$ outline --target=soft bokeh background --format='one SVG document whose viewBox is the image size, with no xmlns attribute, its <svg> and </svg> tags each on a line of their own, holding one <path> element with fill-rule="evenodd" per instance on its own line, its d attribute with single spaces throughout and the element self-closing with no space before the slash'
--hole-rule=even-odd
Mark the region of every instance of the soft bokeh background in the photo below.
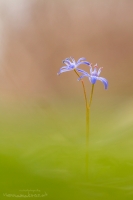
<svg viewBox="0 0 133 200">
<path fill-rule="evenodd" d="M 50 199 L 89 199 L 93 200 L 102 199 L 133 199 L 133 91 L 133 1 L 129 0 L 76 0 L 0 0 L 0 162 L 1 160 L 0 169 L 0 199 L 5 199 L 9 198 L 4 194 L 28 194 L 26 190 L 37 190 L 29 192 L 32 194 L 48 194 L 42 198 Z M 101 82 L 97 82 L 94 93 L 91 111 L 91 118 L 89 156 L 89 176 L 87 180 L 85 170 L 85 108 L 82 88 L 81 83 L 77 81 L 76 75 L 72 72 L 65 73 L 60 76 L 56 75 L 62 65 L 62 59 L 72 56 L 77 60 L 81 57 L 85 57 L 89 62 L 98 63 L 99 67 L 104 67 L 101 75 L 109 80 L 109 89 L 105 91 Z M 92 85 L 85 79 L 88 97 Z M 83 69 L 88 70 L 88 66 L 82 66 Z"/>
</svg>

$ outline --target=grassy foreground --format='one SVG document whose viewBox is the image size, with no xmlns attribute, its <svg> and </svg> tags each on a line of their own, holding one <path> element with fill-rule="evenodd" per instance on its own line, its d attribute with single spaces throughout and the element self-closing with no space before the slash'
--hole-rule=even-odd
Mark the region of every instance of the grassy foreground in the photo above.
<svg viewBox="0 0 133 200">
<path fill-rule="evenodd" d="M 86 152 L 85 145 L 85 110 L 81 107 L 77 112 L 76 107 L 72 108 L 69 104 L 66 108 L 54 109 L 42 107 L 35 107 L 31 109 L 18 110 L 14 109 L 7 110 L 1 109 L 0 120 L 0 199 L 21 199 L 16 196 L 22 194 L 21 198 L 35 199 L 70 200 L 76 199 L 77 200 L 110 200 L 115 199 L 128 200 L 133 199 L 133 126 L 131 120 L 131 116 L 127 115 L 124 120 L 119 111 L 113 112 L 107 109 L 104 113 L 100 109 L 91 114 L 91 130 L 89 152 L 89 178 L 86 177 L 85 168 L 85 156 Z M 27 196 L 30 194 L 34 194 L 34 196 Z"/>
</svg>

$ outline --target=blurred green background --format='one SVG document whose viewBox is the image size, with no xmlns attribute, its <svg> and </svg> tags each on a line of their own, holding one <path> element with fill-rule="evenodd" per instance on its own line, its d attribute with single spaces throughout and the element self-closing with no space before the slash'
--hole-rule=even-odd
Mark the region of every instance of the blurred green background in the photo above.
<svg viewBox="0 0 133 200">
<path fill-rule="evenodd" d="M 17 197 L 11 197 L 10 194 L 21 195 L 19 194 L 28 195 L 28 189 L 30 194 L 45 195 L 36 199 L 75 199 L 106 200 L 119 199 L 128 200 L 133 199 L 133 94 L 133 55 L 133 11 L 133 2 L 129 0 L 100 0 L 102 1 L 94 0 L 67 0 L 0 0 L 0 118 L 0 199 L 17 199 Z M 64 73 L 59 76 L 56 75 L 59 70 L 62 66 L 62 60 L 72 55 L 76 60 L 84 56 L 89 62 L 98 63 L 98 67 L 104 67 L 101 76 L 109 80 L 109 86 L 108 90 L 104 90 L 103 84 L 98 81 L 95 87 L 91 111 L 90 127 L 89 150 L 89 174 L 87 179 L 86 174 L 85 157 L 86 153 L 85 144 L 85 107 L 82 86 L 73 72 Z M 85 82 L 88 98 L 91 89 L 91 85 L 86 78 Z M 82 66 L 83 69 L 88 70 L 87 66 Z"/>
</svg>

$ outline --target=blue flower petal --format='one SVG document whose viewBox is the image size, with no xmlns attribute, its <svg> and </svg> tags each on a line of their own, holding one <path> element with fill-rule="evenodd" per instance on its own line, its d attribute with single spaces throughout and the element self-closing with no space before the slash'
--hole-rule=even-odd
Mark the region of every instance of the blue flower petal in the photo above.
<svg viewBox="0 0 133 200">
<path fill-rule="evenodd" d="M 97 77 L 97 79 L 101 81 L 104 85 L 105 89 L 109 88 L 108 87 L 108 82 L 105 78 L 101 77 Z"/>
<path fill-rule="evenodd" d="M 61 61 L 68 66 L 72 64 L 69 60 L 65 59 L 66 60 Z"/>
<path fill-rule="evenodd" d="M 64 69 L 68 69 L 68 66 L 64 66 L 60 68 L 60 70 Z"/>
<path fill-rule="evenodd" d="M 72 59 L 69 58 L 64 59 L 70 61 Z"/>
<path fill-rule="evenodd" d="M 100 69 L 99 67 L 98 74 L 97 72 L 98 76 L 99 76 L 103 67 L 101 67 Z"/>
<path fill-rule="evenodd" d="M 69 58 L 75 63 L 75 59 L 72 57 Z"/>
<path fill-rule="evenodd" d="M 82 78 L 86 76 L 86 77 L 90 78 L 91 77 L 90 74 L 89 74 L 83 70 L 77 68 L 76 70 L 84 75 L 81 75 L 78 79 L 78 81 L 82 79 Z"/>
<path fill-rule="evenodd" d="M 98 76 L 91 76 L 91 78 L 89 79 L 92 84 L 95 84 L 98 78 L 96 77 Z"/>
<path fill-rule="evenodd" d="M 72 57 L 68 58 L 67 57 L 64 61 L 68 63 L 70 64 L 68 65 L 72 65 L 72 64 L 76 65 L 75 59 Z"/>
<path fill-rule="evenodd" d="M 93 71 L 92 70 L 92 65 L 90 63 L 90 73 L 91 75 Z"/>
<path fill-rule="evenodd" d="M 84 75 L 80 76 L 77 80 L 79 81 L 84 77 L 86 76 Z"/>
<path fill-rule="evenodd" d="M 79 65 L 83 64 L 90 65 L 90 63 L 86 61 L 83 61 L 76 63 L 76 69 Z"/>
<path fill-rule="evenodd" d="M 64 61 L 62 61 L 64 65 L 65 63 L 68 67 L 70 64 L 70 62 L 68 61 L 62 60 Z"/>
<path fill-rule="evenodd" d="M 68 68 L 64 69 L 60 69 L 60 71 L 56 74 L 59 75 L 64 72 L 71 71 L 73 69 L 71 68 L 66 67 Z"/>
<path fill-rule="evenodd" d="M 90 74 L 89 74 L 83 70 L 82 70 L 78 68 L 76 70 L 81 73 L 85 76 L 91 77 L 90 76 Z"/>
<path fill-rule="evenodd" d="M 91 64 L 87 61 L 82 61 L 77 64 L 81 63 L 79 64 L 85 64 L 89 65 Z"/>
<path fill-rule="evenodd" d="M 76 62 L 78 63 L 84 60 L 85 60 L 87 59 L 83 57 L 81 58 Z"/>
</svg>

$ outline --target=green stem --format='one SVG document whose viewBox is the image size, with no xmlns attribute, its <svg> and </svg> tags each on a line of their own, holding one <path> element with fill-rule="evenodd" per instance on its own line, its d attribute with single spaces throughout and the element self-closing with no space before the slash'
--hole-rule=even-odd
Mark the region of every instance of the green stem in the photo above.
<svg viewBox="0 0 133 200">
<path fill-rule="evenodd" d="M 86 176 L 88 179 L 88 174 L 89 160 L 89 107 L 87 107 L 86 110 Z"/>
<path fill-rule="evenodd" d="M 86 109 L 86 143 L 88 149 L 89 137 L 89 130 L 90 116 L 90 109 L 92 101 L 93 94 L 94 88 L 94 84 L 92 84 L 91 92 L 90 97 L 89 103 L 87 108 Z"/>
<path fill-rule="evenodd" d="M 88 150 L 89 144 L 89 130 L 90 116 L 90 109 L 92 101 L 92 99 L 94 88 L 94 84 L 92 84 L 91 92 L 90 97 L 89 104 L 87 100 L 86 92 L 83 80 L 81 80 L 83 88 L 85 100 L 86 108 L 86 173 L 88 178 L 88 173 L 89 159 L 89 148 Z M 80 76 L 76 70 L 73 71 L 77 74 L 78 77 L 80 77 Z"/>
<path fill-rule="evenodd" d="M 90 126 L 90 109 L 92 101 L 93 94 L 94 88 L 94 84 L 92 84 L 91 92 L 90 97 L 89 103 L 87 108 L 86 109 L 86 173 L 88 178 L 88 173 L 89 159 L 89 140 Z"/>
<path fill-rule="evenodd" d="M 94 89 L 94 84 L 92 84 L 91 92 L 89 104 L 89 110 L 92 102 L 92 98 Z"/>
<path fill-rule="evenodd" d="M 89 128 L 90 118 L 90 109 L 92 101 L 93 94 L 94 88 L 94 84 L 92 84 L 91 92 L 90 97 L 89 104 L 87 105 L 89 105 L 86 110 L 86 131 L 87 129 L 86 134 L 87 132 L 86 137 L 86 143 L 88 149 L 89 137 L 89 130 L 90 126 Z"/>
</svg>

